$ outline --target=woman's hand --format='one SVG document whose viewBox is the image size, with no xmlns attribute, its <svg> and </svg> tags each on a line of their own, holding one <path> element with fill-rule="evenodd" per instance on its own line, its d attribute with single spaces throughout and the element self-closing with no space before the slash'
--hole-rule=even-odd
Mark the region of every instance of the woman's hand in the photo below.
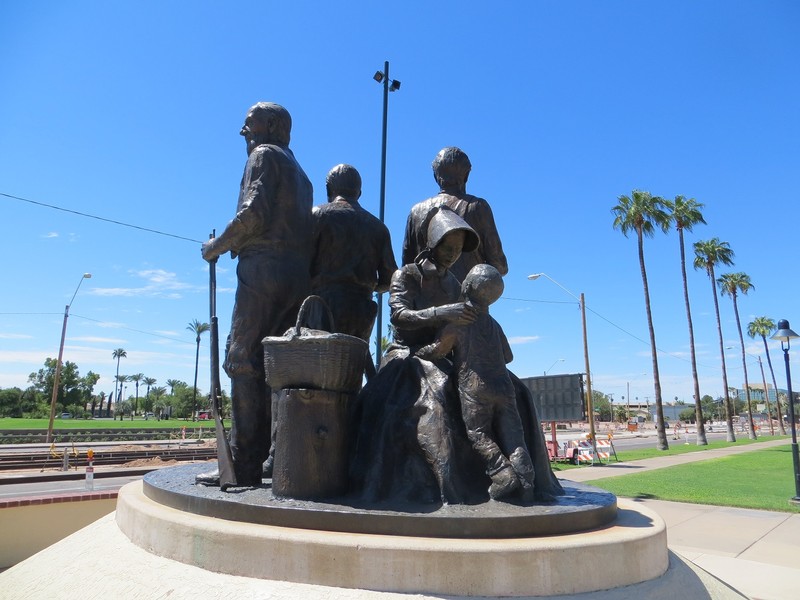
<svg viewBox="0 0 800 600">
<path fill-rule="evenodd" d="M 435 312 L 436 316 L 446 323 L 452 323 L 460 325 L 473 323 L 477 318 L 477 312 L 474 307 L 470 306 L 463 302 L 451 304 L 436 307 Z"/>
</svg>

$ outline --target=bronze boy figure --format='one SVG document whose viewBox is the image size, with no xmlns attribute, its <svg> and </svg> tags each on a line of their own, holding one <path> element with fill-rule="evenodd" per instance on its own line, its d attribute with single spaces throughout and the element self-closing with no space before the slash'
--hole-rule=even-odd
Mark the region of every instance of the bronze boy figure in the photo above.
<svg viewBox="0 0 800 600">
<path fill-rule="evenodd" d="M 509 344 L 500 326 L 489 314 L 488 306 L 496 301 L 502 293 L 504 286 L 500 273 L 490 265 L 481 264 L 471 268 L 462 285 L 462 299 L 477 311 L 476 321 L 466 325 L 450 324 L 442 329 L 434 342 L 419 349 L 416 355 L 429 360 L 437 360 L 451 353 L 463 418 L 469 440 L 486 465 L 486 471 L 492 481 L 489 491 L 491 499 L 499 499 L 509 496 L 521 487 L 523 501 L 533 500 L 534 474 L 533 465 L 525 444 L 521 420 L 517 409 L 514 388 L 506 366 L 513 358 Z"/>
</svg>

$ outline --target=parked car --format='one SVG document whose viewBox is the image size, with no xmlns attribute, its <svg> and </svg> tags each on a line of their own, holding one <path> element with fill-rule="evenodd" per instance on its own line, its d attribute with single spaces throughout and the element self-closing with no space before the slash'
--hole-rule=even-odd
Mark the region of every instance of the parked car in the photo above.
<svg viewBox="0 0 800 600">
<path fill-rule="evenodd" d="M 146 420 L 149 420 L 150 417 L 154 417 L 155 416 L 153 412 L 146 412 L 145 415 L 144 414 Z"/>
<path fill-rule="evenodd" d="M 71 419 L 72 417 L 71 413 L 67 412 L 64 412 L 59 415 L 59 418 L 64 419 Z"/>
</svg>

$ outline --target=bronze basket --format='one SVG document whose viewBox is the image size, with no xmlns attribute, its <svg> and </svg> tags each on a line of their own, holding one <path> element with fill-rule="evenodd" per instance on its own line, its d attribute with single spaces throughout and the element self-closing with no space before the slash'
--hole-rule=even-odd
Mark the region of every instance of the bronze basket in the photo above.
<svg viewBox="0 0 800 600">
<path fill-rule="evenodd" d="M 305 299 L 298 314 L 296 326 L 281 337 L 267 337 L 263 339 L 266 382 L 273 389 L 315 389 L 339 392 L 356 392 L 360 390 L 366 362 L 369 358 L 368 345 L 364 340 L 350 335 L 306 329 L 301 327 L 311 302 L 320 303 L 326 311 L 331 325 L 333 318 L 329 308 L 322 298 L 312 295 Z"/>
</svg>

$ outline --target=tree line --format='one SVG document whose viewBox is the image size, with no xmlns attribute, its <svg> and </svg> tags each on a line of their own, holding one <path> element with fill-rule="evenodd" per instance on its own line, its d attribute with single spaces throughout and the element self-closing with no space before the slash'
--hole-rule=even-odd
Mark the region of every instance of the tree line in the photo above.
<svg viewBox="0 0 800 600">
<path fill-rule="evenodd" d="M 644 238 L 654 236 L 657 230 L 666 233 L 673 227 L 678 231 L 679 251 L 690 351 L 690 362 L 693 382 L 698 445 L 707 445 L 703 400 L 700 394 L 697 371 L 693 323 L 688 288 L 684 231 L 692 232 L 694 225 L 706 224 L 702 212 L 705 205 L 693 199 L 679 195 L 669 200 L 642 190 L 634 190 L 630 196 L 621 195 L 612 210 L 614 216 L 613 227 L 627 237 L 631 232 L 636 234 L 639 263 L 642 280 L 651 352 L 657 424 L 658 449 L 668 450 L 656 345 L 644 253 Z M 734 272 L 717 275 L 718 267 L 734 265 L 734 253 L 728 242 L 714 238 L 693 243 L 694 254 L 693 267 L 706 273 L 711 283 L 719 341 L 723 394 L 728 442 L 736 442 L 733 424 L 734 409 L 728 383 L 718 295 L 730 297 L 733 306 L 741 349 L 741 356 L 745 382 L 746 408 L 748 415 L 748 434 L 751 439 L 756 439 L 743 333 L 738 306 L 739 294 L 745 295 L 755 287 L 746 273 Z M 776 409 L 781 434 L 785 434 L 780 401 L 772 363 L 766 338 L 776 330 L 775 321 L 767 316 L 755 318 L 746 328 L 750 338 L 762 338 L 776 396 Z M 765 383 L 764 395 L 771 418 L 768 396 Z"/>
<path fill-rule="evenodd" d="M 125 418 L 152 412 L 159 417 L 195 418 L 199 409 L 198 396 L 202 399 L 205 408 L 211 404 L 208 395 L 200 392 L 197 386 L 199 363 L 199 351 L 202 334 L 210 330 L 209 324 L 194 319 L 187 327 L 195 336 L 196 349 L 194 379 L 193 387 L 178 379 L 168 379 L 165 386 L 157 386 L 157 379 L 138 372 L 132 375 L 120 374 L 121 361 L 129 355 L 123 347 L 112 350 L 112 357 L 116 362 L 113 391 L 107 395 L 104 391 L 96 394 L 95 388 L 100 378 L 99 374 L 89 371 L 82 377 L 75 362 L 65 361 L 62 366 L 56 402 L 56 413 L 68 413 L 77 418 L 104 417 Z M 29 375 L 28 381 L 30 385 L 24 390 L 18 387 L 0 389 L 0 417 L 49 418 L 57 359 L 47 358 L 44 363 L 44 367 Z M 134 393 L 121 400 L 126 382 L 134 384 Z M 223 414 L 231 402 L 223 391 L 222 404 Z"/>
</svg>

